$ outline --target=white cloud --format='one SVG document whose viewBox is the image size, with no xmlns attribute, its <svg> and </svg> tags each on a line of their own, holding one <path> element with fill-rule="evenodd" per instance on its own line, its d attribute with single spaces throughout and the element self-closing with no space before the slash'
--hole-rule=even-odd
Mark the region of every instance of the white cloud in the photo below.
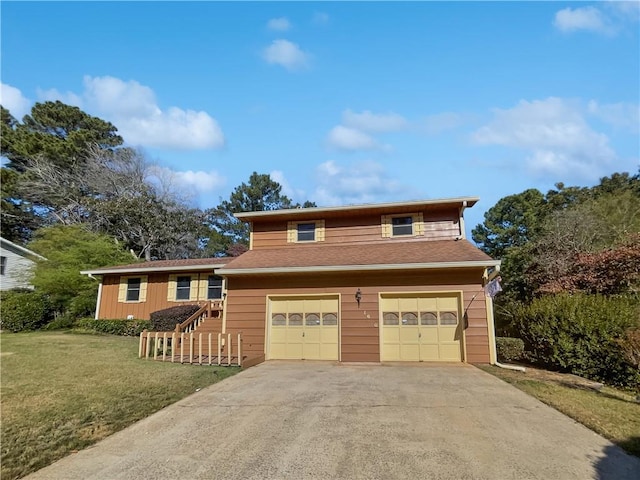
<svg viewBox="0 0 640 480">
<path fill-rule="evenodd" d="M 441 113 L 427 116 L 420 125 L 419 128 L 429 135 L 437 135 L 445 131 L 454 129 L 460 126 L 464 123 L 464 119 L 462 115 L 451 112 L 443 112 Z"/>
<path fill-rule="evenodd" d="M 594 32 L 606 35 L 615 35 L 625 28 L 640 21 L 640 3 L 636 0 L 630 1 L 609 1 L 598 4 L 598 6 L 590 6 L 574 8 L 566 8 L 556 12 L 553 23 L 556 28 L 565 33 L 569 33 L 582 30 Z"/>
<path fill-rule="evenodd" d="M 13 117 L 19 120 L 30 111 L 31 101 L 22 95 L 22 93 L 19 89 L 4 83 L 0 83 L 0 103 L 4 108 L 8 109 Z"/>
<path fill-rule="evenodd" d="M 356 129 L 350 128 L 340 125 L 338 125 L 331 130 L 327 137 L 327 142 L 328 146 L 335 149 L 347 151 L 368 150 L 380 150 L 389 149 L 390 147 L 381 144 L 372 137 Z"/>
<path fill-rule="evenodd" d="M 388 174 L 382 165 L 373 161 L 360 162 L 347 167 L 339 166 L 335 161 L 331 160 L 318 165 L 316 173 L 318 185 L 313 196 L 314 201 L 319 205 L 327 206 L 379 202 L 396 197 L 405 191 L 402 185 Z"/>
<path fill-rule="evenodd" d="M 528 167 L 536 173 L 566 174 L 574 174 L 587 178 L 596 178 L 606 166 L 616 159 L 616 154 L 609 145 L 609 140 L 607 136 L 592 129 L 585 120 L 582 107 L 578 102 L 551 97 L 544 100 L 527 101 L 523 100 L 511 109 L 494 109 L 492 121 L 472 134 L 472 140 L 479 145 L 498 145 L 527 150 L 530 154 L 526 161 Z"/>
<path fill-rule="evenodd" d="M 39 90 L 39 97 L 43 100 L 58 100 L 79 106 L 89 112 L 113 123 L 128 144 L 182 150 L 222 148 L 225 142 L 223 133 L 216 120 L 204 111 L 184 110 L 177 107 L 170 107 L 164 110 L 159 107 L 154 91 L 149 87 L 134 80 L 126 81 L 110 76 L 97 77 L 85 76 L 83 81 L 84 89 L 80 96 L 72 92 L 62 93 L 55 89 Z"/>
<path fill-rule="evenodd" d="M 300 49 L 298 45 L 287 40 L 281 39 L 273 41 L 263 52 L 263 58 L 268 63 L 282 66 L 288 70 L 293 71 L 300 70 L 308 67 L 310 55 Z"/>
<path fill-rule="evenodd" d="M 184 171 L 174 170 L 170 168 L 156 165 L 149 168 L 148 173 L 147 180 L 159 187 L 162 190 L 178 192 L 195 192 L 201 194 L 205 194 L 214 192 L 226 184 L 226 179 L 216 171 L 196 171 L 190 170 Z"/>
<path fill-rule="evenodd" d="M 640 134 L 640 105 L 622 102 L 613 104 L 600 104 L 592 99 L 588 104 L 587 110 L 590 114 L 615 127 L 626 129 L 633 133 Z"/>
<path fill-rule="evenodd" d="M 398 131 L 407 128 L 408 124 L 407 120 L 403 117 L 395 113 L 380 114 L 376 114 L 366 110 L 360 113 L 356 113 L 349 110 L 345 110 L 342 116 L 344 125 L 356 129 L 366 132 L 376 133 Z"/>
<path fill-rule="evenodd" d="M 60 92 L 56 88 L 45 90 L 38 88 L 36 91 L 37 96 L 40 101 L 54 101 L 58 100 L 68 105 L 76 106 L 83 109 L 83 102 L 81 97 L 72 92 L 68 91 L 64 93 Z"/>
<path fill-rule="evenodd" d="M 330 18 L 329 15 L 323 12 L 315 12 L 312 19 L 312 22 L 317 25 L 324 25 L 328 23 Z"/>
<path fill-rule="evenodd" d="M 269 20 L 267 24 L 267 29 L 275 31 L 286 31 L 291 28 L 291 24 L 286 17 L 282 17 L 278 18 L 274 18 Z"/>
<path fill-rule="evenodd" d="M 281 185 L 282 189 L 282 193 L 288 197 L 293 200 L 299 201 L 305 198 L 305 191 L 301 189 L 297 189 L 291 186 L 290 182 L 286 178 L 283 172 L 279 170 L 274 170 L 270 173 L 270 177 L 275 181 Z"/>
<path fill-rule="evenodd" d="M 560 30 L 564 32 L 572 32 L 580 30 L 585 30 L 603 33 L 611 33 L 611 28 L 608 24 L 608 21 L 604 14 L 599 9 L 591 6 L 581 7 L 573 9 L 569 7 L 556 12 L 554 20 L 554 25 Z"/>
</svg>

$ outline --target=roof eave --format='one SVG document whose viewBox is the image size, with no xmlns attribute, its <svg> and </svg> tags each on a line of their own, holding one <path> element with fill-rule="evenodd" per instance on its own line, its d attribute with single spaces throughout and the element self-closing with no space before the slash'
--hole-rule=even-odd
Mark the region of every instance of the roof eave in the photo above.
<svg viewBox="0 0 640 480">
<path fill-rule="evenodd" d="M 296 267 L 276 267 L 227 269 L 223 268 L 216 272 L 220 275 L 232 276 L 237 275 L 273 274 L 288 273 L 311 273 L 357 271 L 409 270 L 430 269 L 471 268 L 485 268 L 499 266 L 502 262 L 498 260 L 484 260 L 482 261 L 441 262 L 398 264 L 349 265 L 312 266 Z"/>
<path fill-rule="evenodd" d="M 122 268 L 90 270 L 81 271 L 80 273 L 84 275 L 93 275 L 116 274 L 120 273 L 124 274 L 133 273 L 171 272 L 174 271 L 200 271 L 216 269 L 223 267 L 226 264 L 212 264 L 208 265 L 180 266 L 158 267 L 148 267 L 130 268 L 124 269 Z"/>
<path fill-rule="evenodd" d="M 252 219 L 259 218 L 290 215 L 299 216 L 307 216 L 311 215 L 335 212 L 359 210 L 392 208 L 401 206 L 411 208 L 423 205 L 456 204 L 466 208 L 471 207 L 479 201 L 479 197 L 457 197 L 450 198 L 401 202 L 378 203 L 351 205 L 328 207 L 318 207 L 287 209 L 273 210 L 250 212 L 239 212 L 234 214 L 235 218 L 248 221 Z"/>
</svg>

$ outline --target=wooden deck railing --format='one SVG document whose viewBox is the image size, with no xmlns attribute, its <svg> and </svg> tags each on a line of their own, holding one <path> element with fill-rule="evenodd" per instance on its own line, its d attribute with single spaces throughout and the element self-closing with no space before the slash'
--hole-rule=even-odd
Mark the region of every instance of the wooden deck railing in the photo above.
<svg viewBox="0 0 640 480">
<path fill-rule="evenodd" d="M 229 333 L 221 333 L 215 334 L 211 333 L 185 332 L 153 332 L 143 331 L 140 336 L 139 351 L 139 358 L 184 363 L 206 365 L 242 366 L 242 340 L 240 332 L 235 336 Z"/>
<path fill-rule="evenodd" d="M 187 333 L 195 331 L 205 318 L 212 318 L 213 311 L 222 312 L 223 308 L 223 300 L 218 301 L 208 301 L 198 310 L 184 321 L 184 322 L 177 324 L 175 329 L 176 333 L 186 332 Z"/>
</svg>

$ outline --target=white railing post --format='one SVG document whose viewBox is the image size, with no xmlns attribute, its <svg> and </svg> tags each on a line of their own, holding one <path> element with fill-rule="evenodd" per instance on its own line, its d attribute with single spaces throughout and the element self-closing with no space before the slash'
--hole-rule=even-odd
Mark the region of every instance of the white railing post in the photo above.
<svg viewBox="0 0 640 480">
<path fill-rule="evenodd" d="M 171 356 L 171 363 L 174 363 L 175 354 L 177 353 L 177 347 L 176 349 L 177 341 L 177 336 L 175 332 L 175 330 L 172 334 Z"/>
<path fill-rule="evenodd" d="M 194 341 L 193 332 L 191 332 L 189 338 L 189 363 L 191 364 L 193 363 L 193 359 Z"/>
<path fill-rule="evenodd" d="M 185 334 L 183 333 L 181 333 L 180 348 L 180 361 L 181 365 L 183 363 L 184 353 L 184 338 Z"/>
<path fill-rule="evenodd" d="M 208 364 L 211 365 L 212 363 L 212 333 L 209 333 L 208 336 Z"/>
<path fill-rule="evenodd" d="M 228 347 L 227 354 L 227 365 L 230 366 L 231 364 L 231 356 L 232 350 L 231 337 L 231 333 L 227 334 L 227 349 Z"/>
<path fill-rule="evenodd" d="M 222 334 L 220 333 L 218 333 L 218 340 L 217 359 L 217 365 L 219 366 L 221 363 L 221 346 Z"/>
<path fill-rule="evenodd" d="M 202 333 L 199 333 L 198 338 L 199 349 L 198 353 L 199 359 L 199 365 L 202 365 Z"/>
<path fill-rule="evenodd" d="M 162 359 L 163 363 L 166 359 L 167 347 L 167 334 L 168 333 L 164 332 L 163 337 L 163 350 Z"/>
<path fill-rule="evenodd" d="M 241 367 L 242 363 L 241 343 L 241 335 L 242 334 L 238 333 L 237 338 L 238 347 L 237 345 L 238 355 L 238 366 Z"/>
<path fill-rule="evenodd" d="M 149 354 L 150 348 L 151 337 L 150 333 L 147 333 L 146 344 L 145 360 L 149 358 Z"/>
<path fill-rule="evenodd" d="M 146 331 L 147 330 L 143 330 L 140 334 L 139 345 L 139 358 L 142 358 L 143 354 L 143 349 L 144 335 Z"/>
</svg>

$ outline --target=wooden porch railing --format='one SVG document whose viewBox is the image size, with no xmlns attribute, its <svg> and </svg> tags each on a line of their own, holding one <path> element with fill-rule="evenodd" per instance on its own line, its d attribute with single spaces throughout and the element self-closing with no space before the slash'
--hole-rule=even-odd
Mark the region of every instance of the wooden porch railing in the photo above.
<svg viewBox="0 0 640 480">
<path fill-rule="evenodd" d="M 139 351 L 139 358 L 151 359 L 165 361 L 203 365 L 238 366 L 242 367 L 242 340 L 240 332 L 235 336 L 229 333 L 221 333 L 215 334 L 211 333 L 183 332 L 153 332 L 143 331 L 140 336 Z"/>
<path fill-rule="evenodd" d="M 223 307 L 223 300 L 217 301 L 208 301 L 198 310 L 183 322 L 176 325 L 175 332 L 178 333 L 186 332 L 187 333 L 195 331 L 197 327 L 201 324 L 204 319 L 208 318 L 212 318 L 212 312 L 217 311 L 222 313 Z"/>
</svg>

